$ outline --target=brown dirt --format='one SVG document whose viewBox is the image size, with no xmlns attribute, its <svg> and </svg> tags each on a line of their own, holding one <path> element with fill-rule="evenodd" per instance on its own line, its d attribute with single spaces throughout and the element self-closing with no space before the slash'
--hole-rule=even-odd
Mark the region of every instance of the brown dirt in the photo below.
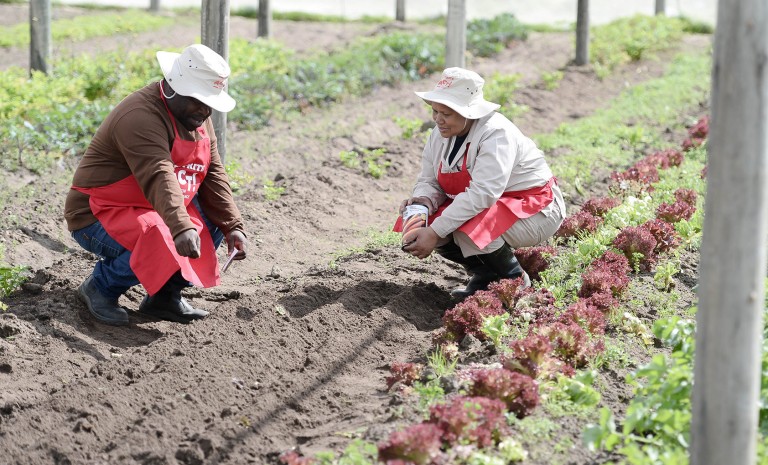
<svg viewBox="0 0 768 465">
<path fill-rule="evenodd" d="M 72 172 L 64 166 L 48 180 L 15 172 L 20 187 L 2 213 L 9 224 L 0 233 L 7 263 L 30 266 L 32 279 L 6 301 L 10 311 L 0 314 L 0 446 L 5 464 L 214 464 L 273 463 L 278 453 L 298 445 L 303 453 L 343 448 L 352 436 L 377 441 L 415 415 L 387 392 L 384 380 L 390 361 L 422 361 L 443 311 L 452 306 L 448 291 L 465 278 L 462 270 L 436 257 L 421 262 L 389 247 L 362 251 L 369 231 L 384 231 L 393 221 L 399 201 L 407 196 L 417 173 L 423 138 L 403 139 L 394 117 L 430 119 L 425 107 L 411 92 L 430 87 L 435 78 L 376 90 L 373 94 L 283 120 L 257 132 L 229 130 L 227 156 L 253 178 L 238 198 L 252 245 L 249 259 L 235 263 L 219 288 L 187 292 L 193 304 L 211 311 L 210 317 L 189 326 L 151 320 L 135 312 L 144 292 L 133 288 L 121 301 L 130 311 L 131 325 L 117 329 L 94 322 L 74 292 L 77 285 L 89 274 L 95 260 L 68 236 L 60 211 Z M 587 116 L 632 84 L 660 75 L 666 66 L 664 57 L 626 67 L 601 82 L 587 69 L 568 65 L 574 49 L 571 34 L 533 34 L 527 42 L 517 43 L 494 58 L 473 60 L 467 65 L 482 73 L 521 73 L 523 86 L 517 101 L 532 108 L 515 122 L 528 134 L 552 131 L 561 123 Z M 276 22 L 275 35 L 290 46 L 337 47 L 356 36 L 371 33 L 374 26 Z M 590 453 L 578 445 L 582 422 L 567 420 L 550 443 L 531 444 L 530 464 L 610 462 L 613 457 Z M 381 180 L 342 166 L 338 153 L 344 149 L 385 147 L 390 169 Z M 195 40 L 195 29 L 183 25 L 179 29 L 129 38 L 135 47 L 179 47 Z M 621 371 L 600 374 L 604 404 L 620 412 L 629 394 Z M 687 257 L 679 288 L 690 303 L 697 256 Z M 122 37 L 75 45 L 68 49 L 95 53 L 124 44 Z M 561 86 L 550 92 L 537 84 L 543 71 L 563 70 Z M 266 201 L 262 187 L 267 179 L 286 189 L 279 201 Z M 708 47 L 707 39 L 689 38 L 683 47 Z M 550 446 L 567 438 L 573 446 L 560 453 Z M 9 6 L 0 5 L 0 17 L 11 17 Z M 12 63 L 24 66 L 22 57 Z"/>
</svg>

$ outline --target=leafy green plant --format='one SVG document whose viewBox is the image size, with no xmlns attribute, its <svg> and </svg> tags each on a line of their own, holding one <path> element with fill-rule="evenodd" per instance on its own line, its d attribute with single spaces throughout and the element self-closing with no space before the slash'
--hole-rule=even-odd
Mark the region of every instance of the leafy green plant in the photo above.
<svg viewBox="0 0 768 465">
<path fill-rule="evenodd" d="M 395 116 L 394 120 L 397 125 L 402 129 L 402 139 L 411 139 L 415 135 L 420 132 L 423 125 L 423 122 L 419 119 L 408 119 L 397 116 Z"/>
<path fill-rule="evenodd" d="M 669 291 L 674 286 L 674 282 L 673 278 L 680 270 L 679 262 L 676 260 L 670 260 L 657 265 L 654 274 L 654 282 L 658 289 L 665 291 Z"/>
<path fill-rule="evenodd" d="M 502 106 L 498 111 L 507 117 L 513 119 L 527 111 L 528 109 L 525 105 L 521 105 L 514 102 L 514 93 L 519 87 L 520 74 L 503 75 L 499 73 L 494 73 L 486 79 L 486 83 L 484 87 L 484 95 L 487 100 L 497 103 Z"/>
<path fill-rule="evenodd" d="M 254 177 L 245 170 L 239 162 L 235 161 L 230 161 L 225 164 L 225 170 L 229 180 L 230 186 L 235 193 L 239 193 L 242 189 L 253 181 Z"/>
<path fill-rule="evenodd" d="M 59 19 L 51 22 L 51 34 L 53 42 L 60 42 L 74 40 L 81 41 L 101 36 L 107 36 L 122 33 L 136 33 L 159 29 L 171 24 L 176 20 L 169 17 L 160 16 L 136 9 L 126 9 L 118 13 L 109 13 L 94 15 L 85 15 L 67 19 Z M 29 44 L 30 38 L 28 24 L 20 24 L 4 28 L 0 31 L 0 47 L 17 47 Z"/>
<path fill-rule="evenodd" d="M 682 20 L 661 15 L 651 16 L 636 15 L 631 17 L 619 19 L 608 24 L 591 28 L 591 37 L 590 56 L 599 77 L 604 77 L 612 71 L 618 65 L 631 61 L 637 61 L 652 53 L 669 47 L 681 39 L 685 24 Z"/>
<path fill-rule="evenodd" d="M 556 71 L 542 73 L 541 79 L 544 85 L 544 88 L 551 91 L 556 89 L 559 85 L 564 76 L 563 72 L 559 70 L 554 70 Z"/>
<path fill-rule="evenodd" d="M 272 180 L 265 180 L 263 186 L 265 199 L 268 201 L 274 201 L 279 199 L 284 193 L 286 188 L 283 186 L 279 186 Z"/>
<path fill-rule="evenodd" d="M 511 316 L 507 313 L 501 315 L 495 315 L 487 317 L 483 320 L 481 330 L 493 344 L 498 349 L 502 348 L 502 340 L 511 334 L 510 328 L 507 322 Z"/>
<path fill-rule="evenodd" d="M 4 298 L 17 289 L 21 284 L 27 280 L 27 274 L 28 268 L 21 266 L 0 266 L 0 298 Z M 7 308 L 5 304 L 0 300 L 0 311 L 5 311 Z"/>
<path fill-rule="evenodd" d="M 457 359 L 450 358 L 446 355 L 441 347 L 438 347 L 427 355 L 428 365 L 433 371 L 437 378 L 448 376 L 454 373 L 457 365 Z"/>
<path fill-rule="evenodd" d="M 360 166 L 360 155 L 355 151 L 343 151 L 339 153 L 339 157 L 343 165 L 348 168 L 356 168 Z"/>
</svg>

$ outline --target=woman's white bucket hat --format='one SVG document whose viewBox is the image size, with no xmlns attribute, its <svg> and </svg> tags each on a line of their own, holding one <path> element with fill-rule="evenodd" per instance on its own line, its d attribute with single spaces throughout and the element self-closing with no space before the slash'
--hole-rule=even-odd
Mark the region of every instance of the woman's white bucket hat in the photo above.
<svg viewBox="0 0 768 465">
<path fill-rule="evenodd" d="M 483 96 L 484 79 L 472 71 L 456 67 L 444 69 L 440 80 L 430 92 L 415 92 L 415 94 L 428 102 L 440 103 L 449 107 L 464 117 L 470 119 L 476 119 L 481 118 L 498 109 L 500 105 L 485 100 Z"/>
<path fill-rule="evenodd" d="M 230 68 L 226 61 L 217 53 L 205 45 L 195 44 L 185 48 L 181 54 L 172 52 L 158 51 L 156 55 L 165 78 L 175 92 L 183 96 L 192 97 L 220 112 L 229 112 L 235 107 L 236 102 L 225 90 L 227 80 L 230 74 Z"/>
</svg>

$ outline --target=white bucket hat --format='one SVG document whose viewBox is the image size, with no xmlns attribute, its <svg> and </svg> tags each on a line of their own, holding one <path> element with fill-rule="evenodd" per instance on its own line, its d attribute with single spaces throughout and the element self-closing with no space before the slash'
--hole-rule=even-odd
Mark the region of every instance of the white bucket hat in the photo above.
<svg viewBox="0 0 768 465">
<path fill-rule="evenodd" d="M 224 91 L 230 72 L 230 68 L 226 61 L 217 53 L 205 45 L 195 44 L 185 48 L 181 54 L 177 53 L 158 51 L 156 55 L 165 78 L 175 92 L 183 96 L 192 97 L 220 112 L 229 112 L 235 107 L 236 101 Z"/>
<path fill-rule="evenodd" d="M 498 109 L 500 105 L 484 100 L 483 91 L 484 80 L 476 72 L 456 67 L 452 67 L 444 70 L 440 80 L 435 86 L 433 90 L 428 92 L 415 92 L 415 94 L 428 102 L 440 103 L 449 107 L 464 117 L 470 119 L 479 119 Z"/>
</svg>

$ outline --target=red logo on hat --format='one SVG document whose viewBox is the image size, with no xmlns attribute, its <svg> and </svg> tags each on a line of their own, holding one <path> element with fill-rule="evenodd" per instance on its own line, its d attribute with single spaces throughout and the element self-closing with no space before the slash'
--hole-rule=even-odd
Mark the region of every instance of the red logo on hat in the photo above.
<svg viewBox="0 0 768 465">
<path fill-rule="evenodd" d="M 226 78 L 222 80 L 217 80 L 213 82 L 213 87 L 219 89 L 224 89 L 224 88 L 226 84 Z"/>
<path fill-rule="evenodd" d="M 445 77 L 438 82 L 435 87 L 437 89 L 443 89 L 451 87 L 454 78 L 450 77 Z"/>
</svg>

